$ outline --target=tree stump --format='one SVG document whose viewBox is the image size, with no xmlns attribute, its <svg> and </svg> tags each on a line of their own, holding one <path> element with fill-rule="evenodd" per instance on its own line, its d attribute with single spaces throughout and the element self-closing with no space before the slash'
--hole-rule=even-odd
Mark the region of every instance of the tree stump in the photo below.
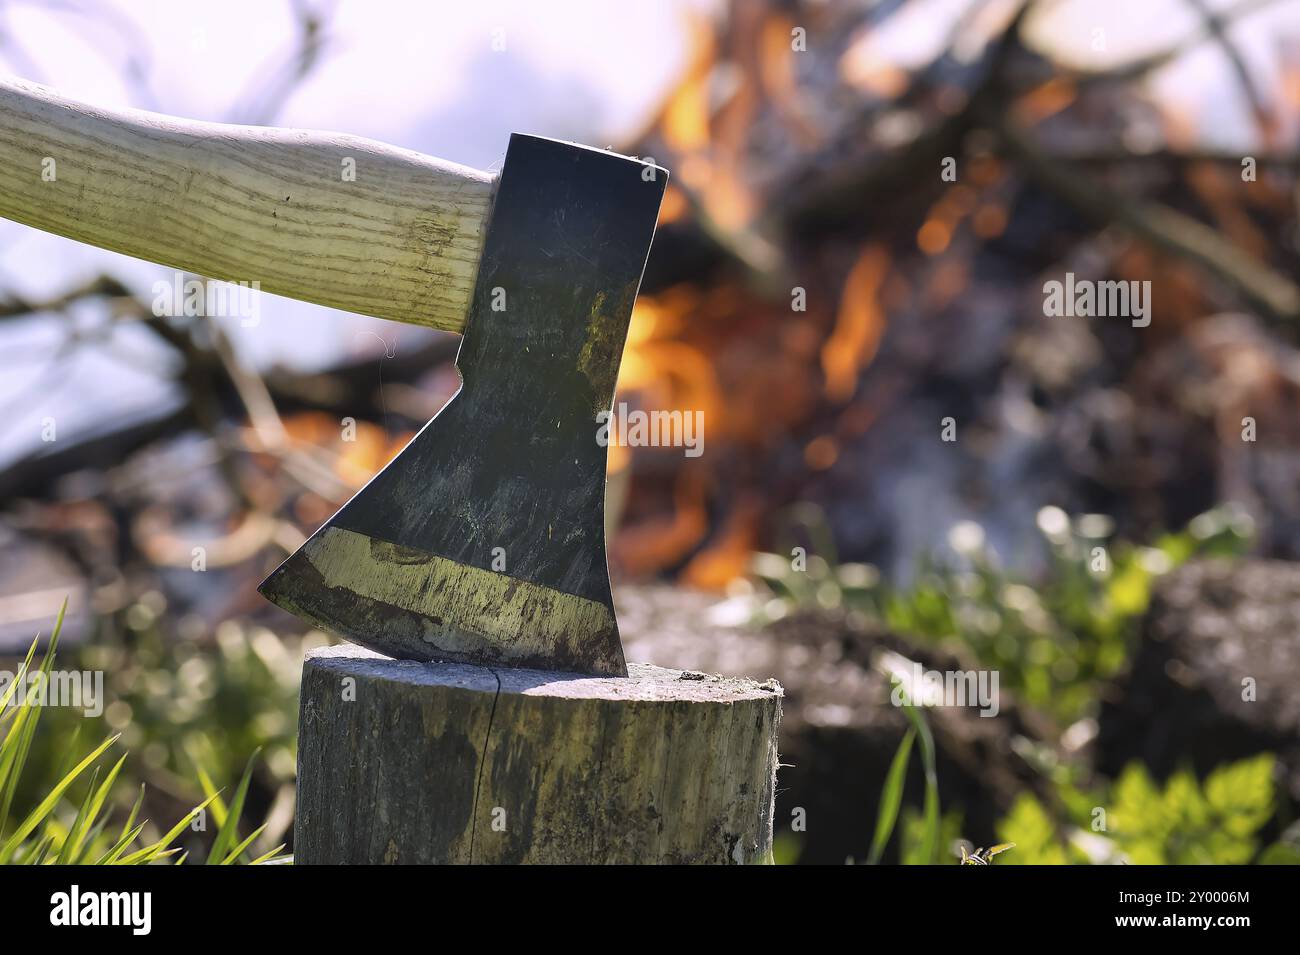
<svg viewBox="0 0 1300 955">
<path fill-rule="evenodd" d="M 628 678 L 593 677 L 560 672 L 393 660 L 357 646 L 344 645 L 312 651 L 305 660 L 301 694 L 295 861 L 300 864 L 453 863 L 746 863 L 766 861 L 770 854 L 781 686 L 631 663 Z"/>
</svg>

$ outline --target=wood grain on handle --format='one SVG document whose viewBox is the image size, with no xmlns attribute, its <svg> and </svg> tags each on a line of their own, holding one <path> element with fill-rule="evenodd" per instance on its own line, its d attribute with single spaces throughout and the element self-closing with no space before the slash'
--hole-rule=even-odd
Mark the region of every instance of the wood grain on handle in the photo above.
<svg viewBox="0 0 1300 955">
<path fill-rule="evenodd" d="M 476 274 L 493 188 L 491 174 L 358 137 L 327 132 L 226 125 L 192 121 L 134 110 L 105 110 L 70 101 L 43 86 L 0 77 L 0 215 L 55 234 L 216 279 L 260 283 L 264 291 L 363 314 L 454 331 L 463 329 Z M 355 181 L 344 176 L 347 159 L 355 160 Z M 54 180 L 46 182 L 47 157 L 54 160 Z"/>
</svg>

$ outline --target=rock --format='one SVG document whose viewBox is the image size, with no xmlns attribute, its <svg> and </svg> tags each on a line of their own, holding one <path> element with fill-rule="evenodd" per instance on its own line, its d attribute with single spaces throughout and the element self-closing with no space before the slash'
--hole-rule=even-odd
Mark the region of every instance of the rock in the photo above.
<svg viewBox="0 0 1300 955">
<path fill-rule="evenodd" d="M 1300 604 L 1300 566 L 1290 562 L 1255 560 L 1231 561 L 1194 561 L 1169 574 L 1156 586 L 1129 674 L 1115 699 L 1104 704 L 1099 718 L 1098 769 L 1113 776 L 1132 760 L 1142 760 L 1160 777 L 1188 764 L 1201 776 L 1223 763 L 1266 751 L 1274 752 L 1283 766 L 1285 786 L 1293 798 L 1300 799 Z"/>
</svg>

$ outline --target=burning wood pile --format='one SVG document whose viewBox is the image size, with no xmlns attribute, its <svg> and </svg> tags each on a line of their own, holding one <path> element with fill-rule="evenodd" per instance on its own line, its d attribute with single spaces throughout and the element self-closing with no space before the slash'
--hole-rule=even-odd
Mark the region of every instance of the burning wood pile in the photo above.
<svg viewBox="0 0 1300 955">
<path fill-rule="evenodd" d="M 1036 4 L 976 4 L 927 65 L 909 75 L 881 56 L 882 40 L 908 8 L 736 2 L 717 24 L 698 24 L 691 67 L 630 152 L 651 157 L 674 172 L 619 383 L 630 405 L 703 412 L 707 452 L 697 458 L 666 448 L 625 448 L 610 467 L 627 513 L 612 556 L 625 576 L 668 574 L 713 589 L 744 573 L 754 548 L 781 549 L 792 503 L 816 502 L 842 559 L 867 560 L 904 576 L 964 518 L 981 523 L 991 546 L 1033 568 L 1034 516 L 1043 505 L 1113 515 L 1122 534 L 1147 538 L 1229 498 L 1247 506 L 1264 553 L 1298 556 L 1300 434 L 1287 411 L 1300 395 L 1300 357 L 1292 346 L 1298 318 L 1295 154 L 1283 148 L 1293 130 L 1300 62 L 1292 49 L 1280 100 L 1268 101 L 1246 81 L 1263 146 L 1252 156 L 1210 153 L 1190 142 L 1186 120 L 1143 96 L 1141 81 L 1185 52 L 1212 43 L 1234 57 L 1231 44 L 1210 21 L 1162 52 L 1105 73 L 1055 63 L 1034 39 Z"/>
</svg>

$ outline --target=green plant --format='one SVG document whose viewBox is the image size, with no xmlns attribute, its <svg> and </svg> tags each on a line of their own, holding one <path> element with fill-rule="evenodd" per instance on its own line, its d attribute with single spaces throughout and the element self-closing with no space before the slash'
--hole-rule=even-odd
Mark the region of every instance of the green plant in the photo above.
<svg viewBox="0 0 1300 955">
<path fill-rule="evenodd" d="M 955 809 L 943 813 L 939 823 L 937 845 L 941 848 L 937 856 L 927 855 L 932 839 L 930 824 L 924 814 L 912 807 L 904 807 L 901 817 L 899 862 L 904 865 L 941 864 L 957 864 L 960 859 L 949 849 L 960 842 L 964 816 L 961 811 Z"/>
<path fill-rule="evenodd" d="M 1275 814 L 1274 757 L 1267 753 L 1215 768 L 1201 784 L 1190 770 L 1178 770 L 1160 787 L 1141 764 L 1131 763 L 1108 788 L 1091 796 L 1061 800 L 1067 818 L 1060 822 L 1032 795 L 1023 794 L 997 828 L 999 838 L 1019 844 L 1014 863 L 1042 864 L 1126 862 L 1136 864 L 1246 864 L 1259 857 L 1258 833 Z M 1270 848 L 1271 861 L 1286 861 L 1281 848 Z"/>
<path fill-rule="evenodd" d="M 904 710 L 910 725 L 892 761 L 882 789 L 874 834 L 867 858 L 867 864 L 878 864 L 893 832 L 901 805 L 907 769 L 914 740 L 919 738 L 925 779 L 924 808 L 921 816 L 909 828 L 904 855 L 912 864 L 930 864 L 935 862 L 942 831 L 938 790 L 935 745 L 928 723 L 904 693 Z"/>
<path fill-rule="evenodd" d="M 76 732 L 71 745 L 63 744 L 67 754 L 63 766 L 31 809 L 10 827 L 10 815 L 44 709 L 38 702 L 39 688 L 49 684 L 66 609 L 66 601 L 56 620 L 47 651 L 36 670 L 32 669 L 39 637 L 32 644 L 14 678 L 0 694 L 0 858 L 0 864 L 143 864 L 166 861 L 184 862 L 185 854 L 173 845 L 199 814 L 211 807 L 219 828 L 206 858 L 209 864 L 230 864 L 241 860 L 256 864 L 271 859 L 280 848 L 251 860 L 247 851 L 263 828 L 240 840 L 237 830 L 254 762 L 250 760 L 229 808 L 204 774 L 203 779 L 207 797 L 158 838 L 138 845 L 149 824 L 139 818 L 144 798 L 143 787 L 121 825 L 109 828 L 115 792 L 126 758 L 124 753 L 100 779 L 100 759 L 117 741 L 120 734 L 110 735 L 77 760 Z M 72 802 L 71 794 L 83 789 L 81 801 Z"/>
<path fill-rule="evenodd" d="M 757 554 L 753 570 L 773 593 L 759 616 L 774 617 L 805 606 L 847 611 L 880 621 L 892 631 L 935 644 L 950 644 L 983 667 L 999 671 L 1002 688 L 1015 692 L 1021 700 L 1055 716 L 1063 726 L 1089 713 L 1099 697 L 1099 684 L 1116 676 L 1125 666 L 1134 641 L 1135 622 L 1146 610 L 1154 580 L 1193 556 L 1240 555 L 1249 541 L 1249 527 L 1233 509 L 1224 507 L 1199 516 L 1180 532 L 1162 536 L 1150 547 L 1110 539 L 1110 521 L 1096 514 L 1072 519 L 1057 508 L 1043 508 L 1037 523 L 1049 556 L 1047 569 L 1033 582 L 1004 571 L 983 542 L 983 532 L 973 524 L 954 536 L 955 558 L 922 560 L 912 581 L 902 588 L 883 581 L 875 568 L 860 564 L 837 564 L 832 540 L 816 509 L 804 505 L 795 514 L 801 538 L 813 544 L 813 554 L 797 553 L 795 561 L 779 554 Z"/>
</svg>

